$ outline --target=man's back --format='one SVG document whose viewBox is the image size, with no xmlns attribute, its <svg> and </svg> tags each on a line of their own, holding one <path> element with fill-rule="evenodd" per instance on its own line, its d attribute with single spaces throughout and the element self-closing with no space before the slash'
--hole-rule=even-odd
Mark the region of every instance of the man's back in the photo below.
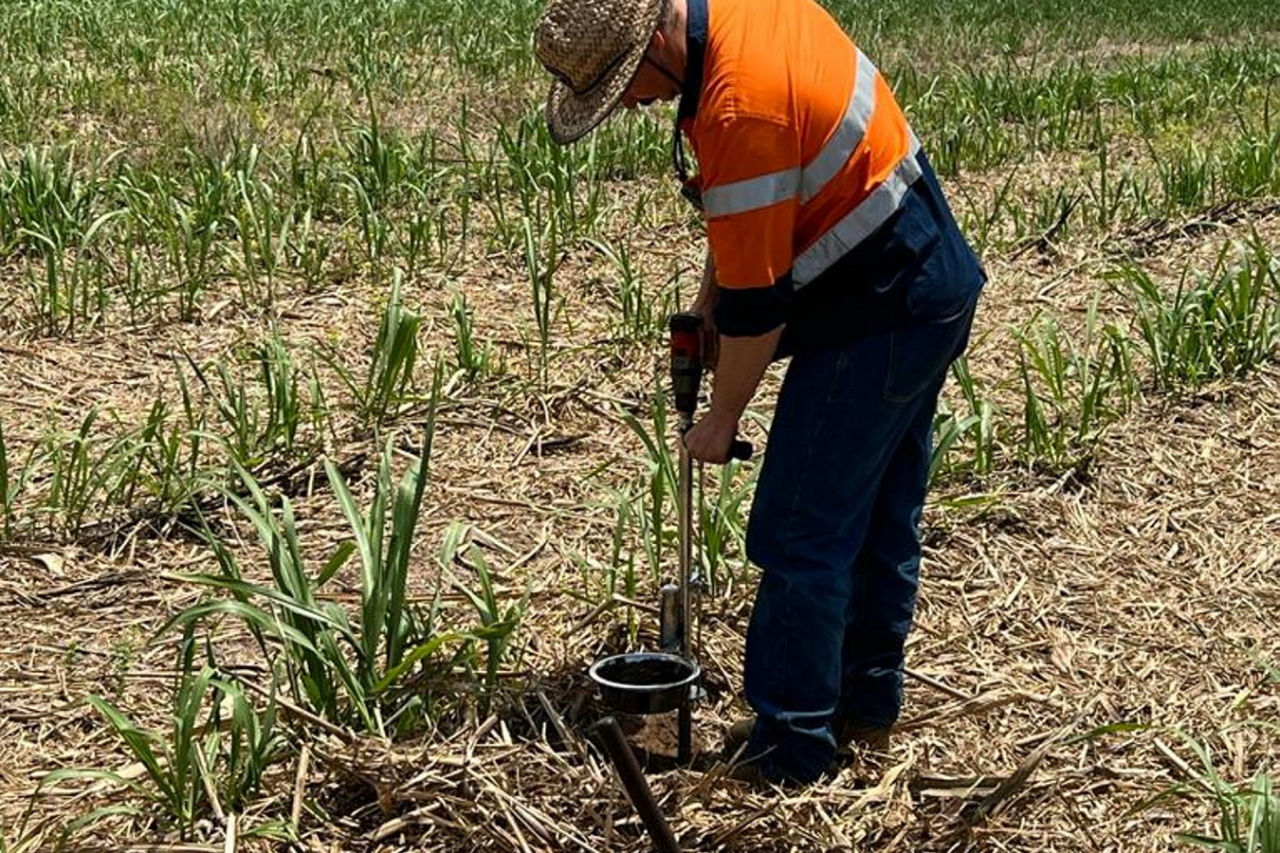
<svg viewBox="0 0 1280 853">
<path fill-rule="evenodd" d="M 700 162 L 710 236 L 722 286 L 767 287 L 798 262 L 805 275 L 794 276 L 801 285 L 822 272 L 827 264 L 805 260 L 805 254 L 889 178 L 915 148 L 910 127 L 882 77 L 823 8 L 810 0 L 705 0 L 706 34 L 696 114 L 685 126 Z M 699 0 L 693 0 L 690 17 L 699 15 Z M 765 256 L 760 251 L 762 234 L 770 250 Z"/>
</svg>

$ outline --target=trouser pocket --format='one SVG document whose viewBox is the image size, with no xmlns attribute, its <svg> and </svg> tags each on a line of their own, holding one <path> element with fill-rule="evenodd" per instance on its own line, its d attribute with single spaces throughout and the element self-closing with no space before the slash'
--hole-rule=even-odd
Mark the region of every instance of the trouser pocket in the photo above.
<svg viewBox="0 0 1280 853">
<path fill-rule="evenodd" d="M 909 402 L 925 391 L 941 383 L 949 366 L 964 350 L 967 344 L 976 301 L 976 295 L 955 315 L 940 321 L 914 325 L 893 331 L 889 336 L 889 349 L 883 394 L 884 401 L 894 403 Z"/>
</svg>

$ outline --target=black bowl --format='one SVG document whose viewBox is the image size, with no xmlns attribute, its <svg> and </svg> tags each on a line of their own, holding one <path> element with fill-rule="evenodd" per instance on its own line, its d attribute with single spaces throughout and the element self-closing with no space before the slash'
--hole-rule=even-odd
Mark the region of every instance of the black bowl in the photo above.
<svg viewBox="0 0 1280 853">
<path fill-rule="evenodd" d="M 588 675 L 598 685 L 603 699 L 613 709 L 623 713 L 642 714 L 660 713 L 676 709 L 688 698 L 692 685 L 700 678 L 701 670 L 698 664 L 675 655 L 652 652 L 644 652 L 611 656 L 597 661 L 589 668 Z"/>
</svg>

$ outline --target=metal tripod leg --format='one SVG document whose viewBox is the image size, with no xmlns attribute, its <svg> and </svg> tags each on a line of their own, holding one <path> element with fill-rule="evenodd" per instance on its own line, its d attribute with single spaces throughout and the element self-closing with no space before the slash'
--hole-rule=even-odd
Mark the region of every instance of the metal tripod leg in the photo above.
<svg viewBox="0 0 1280 853">
<path fill-rule="evenodd" d="M 604 718 L 596 723 L 593 730 L 605 747 L 616 769 L 628 796 L 649 833 L 658 853 L 680 853 L 680 847 L 656 802 L 632 751 L 626 742 L 616 719 L 611 716 Z"/>
</svg>

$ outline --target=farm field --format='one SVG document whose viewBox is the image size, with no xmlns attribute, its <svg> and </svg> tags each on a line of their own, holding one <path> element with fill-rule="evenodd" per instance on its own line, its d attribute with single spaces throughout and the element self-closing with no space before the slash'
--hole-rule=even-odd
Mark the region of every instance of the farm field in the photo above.
<svg viewBox="0 0 1280 853">
<path fill-rule="evenodd" d="M 670 110 L 618 116 L 582 143 L 559 149 L 542 124 L 547 79 L 529 49 L 539 4 L 517 0 L 8 0 L 0 5 L 0 635 L 0 851 L 643 851 L 653 847 L 587 729 L 604 712 L 584 673 L 598 656 L 654 644 L 657 587 L 675 572 L 676 520 L 664 321 L 696 294 L 706 244 L 670 173 Z M 698 753 L 692 767 L 673 767 L 671 720 L 626 721 L 672 828 L 688 851 L 1166 851 L 1204 843 L 1250 853 L 1280 851 L 1280 171 L 1280 3 L 1275 0 L 927 0 L 914 4 L 830 0 L 828 5 L 893 85 L 990 275 L 967 357 L 956 365 L 937 418 L 921 600 L 909 649 L 906 709 L 889 756 L 847 763 L 839 774 L 803 791 L 763 792 L 723 778 L 722 732 L 742 715 L 741 653 L 756 576 L 742 547 L 758 460 L 703 472 L 701 566 L 717 587 L 704 601 L 700 643 L 709 694 L 693 715 Z M 744 435 L 764 451 L 780 364 L 748 411 Z"/>
</svg>

